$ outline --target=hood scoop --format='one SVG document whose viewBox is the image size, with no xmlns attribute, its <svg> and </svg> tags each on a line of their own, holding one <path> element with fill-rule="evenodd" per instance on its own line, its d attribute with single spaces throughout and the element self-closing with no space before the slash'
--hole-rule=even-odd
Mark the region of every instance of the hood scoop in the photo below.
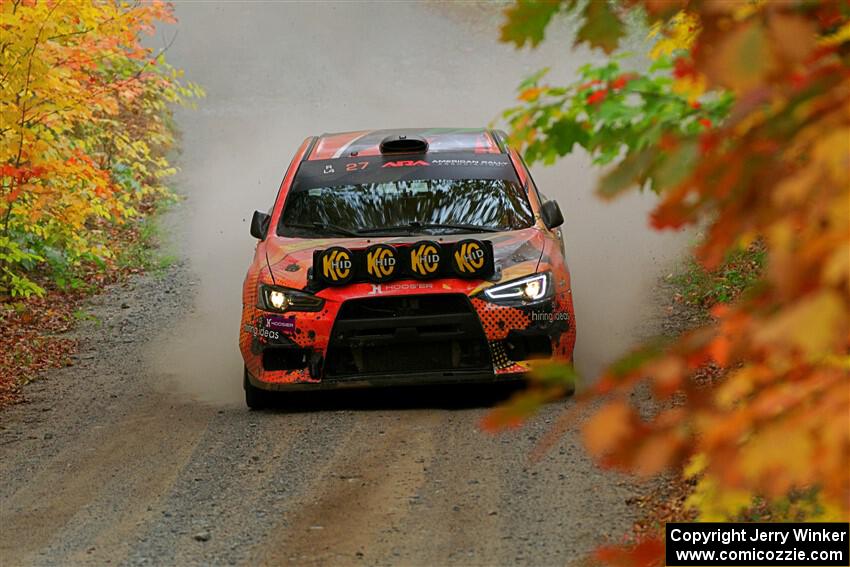
<svg viewBox="0 0 850 567">
<path fill-rule="evenodd" d="M 428 150 L 428 141 L 419 136 L 391 135 L 382 140 L 379 147 L 382 154 L 397 154 L 424 153 Z"/>
</svg>

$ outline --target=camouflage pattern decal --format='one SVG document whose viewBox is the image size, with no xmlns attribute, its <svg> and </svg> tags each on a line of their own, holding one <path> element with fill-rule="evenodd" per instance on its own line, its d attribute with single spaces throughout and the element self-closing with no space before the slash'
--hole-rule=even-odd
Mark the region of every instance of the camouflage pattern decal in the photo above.
<svg viewBox="0 0 850 567">
<path fill-rule="evenodd" d="M 527 313 L 519 308 L 511 307 L 503 307 L 477 298 L 473 298 L 472 303 L 481 320 L 486 336 L 490 339 L 504 339 L 510 330 L 515 329 L 523 330 L 529 327 L 531 321 Z"/>
</svg>

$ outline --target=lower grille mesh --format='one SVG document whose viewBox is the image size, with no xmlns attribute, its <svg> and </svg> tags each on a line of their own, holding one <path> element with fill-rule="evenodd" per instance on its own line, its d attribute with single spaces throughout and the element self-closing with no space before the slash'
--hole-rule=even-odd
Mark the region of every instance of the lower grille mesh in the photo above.
<svg viewBox="0 0 850 567">
<path fill-rule="evenodd" d="M 348 301 L 341 308 L 330 337 L 325 370 L 326 377 L 339 379 L 391 374 L 408 374 L 492 369 L 488 344 L 479 320 L 466 296 L 459 294 L 440 294 L 357 299 Z"/>
</svg>

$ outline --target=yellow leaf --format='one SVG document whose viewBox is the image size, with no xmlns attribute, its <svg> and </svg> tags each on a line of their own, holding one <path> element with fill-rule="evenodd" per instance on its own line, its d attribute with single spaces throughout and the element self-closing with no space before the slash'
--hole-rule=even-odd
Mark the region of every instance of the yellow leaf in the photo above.
<svg viewBox="0 0 850 567">
<path fill-rule="evenodd" d="M 694 491 L 686 500 L 686 507 L 698 510 L 699 514 L 698 520 L 703 522 L 718 521 L 729 521 L 735 518 L 743 510 L 751 505 L 753 501 L 753 495 L 748 491 L 722 485 L 712 476 L 707 474 L 698 481 Z"/>
<path fill-rule="evenodd" d="M 757 344 L 767 347 L 784 347 L 797 348 L 811 361 L 816 361 L 832 352 L 835 348 L 836 339 L 841 340 L 841 330 L 847 326 L 847 306 L 839 294 L 832 290 L 826 289 L 815 294 L 782 311 L 767 321 L 764 326 L 755 331 L 753 338 Z"/>
<path fill-rule="evenodd" d="M 786 421 L 761 431 L 754 435 L 738 454 L 739 466 L 746 477 L 754 484 L 766 483 L 771 493 L 775 495 L 782 495 L 792 488 L 799 488 L 808 483 L 812 473 L 812 454 L 814 449 L 810 433 L 807 429 L 794 428 Z"/>
<path fill-rule="evenodd" d="M 680 10 L 663 28 L 660 21 L 653 25 L 648 34 L 649 39 L 662 34 L 661 38 L 655 44 L 649 54 L 651 59 L 657 59 L 680 50 L 690 50 L 699 32 L 699 21 L 695 15 Z"/>
<path fill-rule="evenodd" d="M 850 21 L 847 21 L 837 30 L 832 34 L 825 37 L 821 38 L 820 43 L 826 46 L 832 46 L 839 45 L 848 41 L 850 41 Z"/>
</svg>

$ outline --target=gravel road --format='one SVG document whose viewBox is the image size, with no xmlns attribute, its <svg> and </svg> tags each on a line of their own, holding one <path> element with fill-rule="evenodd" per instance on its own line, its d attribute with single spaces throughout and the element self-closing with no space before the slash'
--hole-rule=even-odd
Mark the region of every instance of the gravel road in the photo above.
<svg viewBox="0 0 850 567">
<path fill-rule="evenodd" d="M 196 402 L 172 392 L 171 376 L 150 370 L 143 351 L 178 312 L 190 311 L 192 282 L 184 266 L 176 266 L 164 276 L 138 278 L 95 299 L 89 309 L 93 317 L 76 331 L 82 346 L 75 364 L 27 387 L 29 402 L 5 410 L 0 433 L 0 565 L 157 564 L 433 565 L 452 564 L 496 565 L 501 564 L 564 565 L 606 538 L 622 535 L 634 513 L 625 502 L 636 490 L 621 478 L 600 472 L 589 462 L 575 436 L 566 436 L 540 463 L 529 464 L 528 454 L 559 412 L 562 404 L 553 404 L 522 430 L 496 437 L 484 435 L 475 428 L 487 405 L 506 392 L 494 390 L 402 390 L 318 398 L 301 398 L 266 413 Z"/>
<path fill-rule="evenodd" d="M 625 502 L 639 490 L 621 477 L 597 470 L 587 458 L 575 433 L 565 435 L 539 463 L 530 463 L 527 455 L 569 401 L 551 405 L 525 427 L 500 437 L 481 434 L 476 424 L 503 391 L 473 389 L 405 390 L 294 398 L 277 410 L 250 413 L 241 405 L 241 367 L 236 345 L 241 281 L 252 251 L 246 220 L 254 208 L 267 209 L 294 148 L 308 134 L 328 131 L 416 125 L 481 126 L 511 104 L 515 82 L 540 66 L 558 62 L 562 78 L 593 57 L 588 51 L 570 51 L 569 23 L 563 23 L 564 37 L 536 53 L 516 52 L 495 42 L 499 13 L 482 5 L 189 3 L 178 5 L 179 26 L 162 29 L 154 44 L 173 42 L 167 56 L 209 92 L 196 111 L 178 113 L 184 148 L 177 185 L 189 197 L 170 218 L 174 250 L 184 259 L 163 275 L 140 277 L 91 301 L 91 318 L 78 327 L 81 350 L 74 365 L 54 372 L 24 390 L 29 401 L 0 413 L 0 566 L 113 564 L 474 565 L 566 565 L 600 544 L 627 531 L 636 512 Z M 645 332 L 654 281 L 682 244 L 682 238 L 652 235 L 644 225 L 651 196 L 635 195 L 606 208 L 589 195 L 595 178 L 585 156 L 536 172 L 539 185 L 563 204 L 579 328 L 578 367 L 588 376 Z"/>
</svg>

